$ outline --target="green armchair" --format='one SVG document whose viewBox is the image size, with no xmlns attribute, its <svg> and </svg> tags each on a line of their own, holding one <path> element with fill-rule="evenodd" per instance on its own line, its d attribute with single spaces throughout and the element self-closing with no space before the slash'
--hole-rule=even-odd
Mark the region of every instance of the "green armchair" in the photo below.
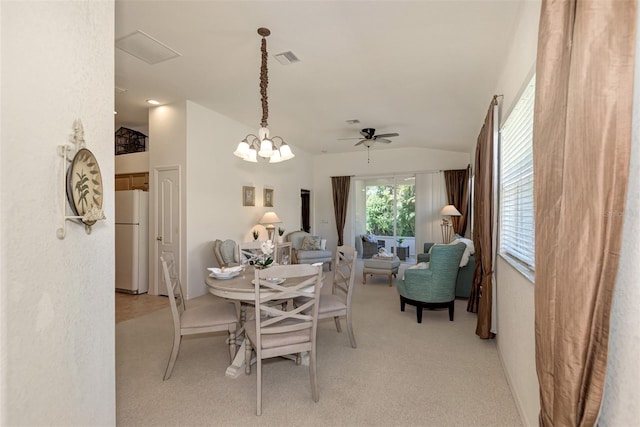
<svg viewBox="0 0 640 427">
<path fill-rule="evenodd" d="M 471 253 L 467 264 L 459 269 L 459 270 L 456 282 L 456 298 L 461 298 L 468 299 L 470 296 L 476 264 L 476 258 L 474 253 Z M 429 262 L 430 259 L 429 250 L 433 245 L 433 243 L 424 243 L 424 253 L 417 254 L 417 263 L 425 262 Z"/>
<path fill-rule="evenodd" d="M 405 269 L 403 278 L 398 281 L 397 287 L 400 298 L 401 311 L 405 312 L 405 304 L 416 305 L 417 323 L 422 323 L 422 314 L 423 308 L 448 308 L 450 321 L 454 320 L 454 310 L 456 279 L 458 274 L 459 266 L 466 246 L 463 242 L 453 245 L 436 245 L 432 250 L 428 268 Z"/>
</svg>

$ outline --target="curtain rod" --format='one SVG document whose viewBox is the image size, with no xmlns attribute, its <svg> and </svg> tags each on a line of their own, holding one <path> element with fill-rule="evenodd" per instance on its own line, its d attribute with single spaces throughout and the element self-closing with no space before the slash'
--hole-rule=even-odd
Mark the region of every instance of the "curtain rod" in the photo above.
<svg viewBox="0 0 640 427">
<path fill-rule="evenodd" d="M 411 175 L 429 173 L 437 173 L 446 171 L 444 170 L 424 170 L 422 171 L 412 171 L 398 172 L 394 172 L 375 174 L 373 174 L 351 175 L 354 177 L 381 177 L 401 175 Z"/>
</svg>

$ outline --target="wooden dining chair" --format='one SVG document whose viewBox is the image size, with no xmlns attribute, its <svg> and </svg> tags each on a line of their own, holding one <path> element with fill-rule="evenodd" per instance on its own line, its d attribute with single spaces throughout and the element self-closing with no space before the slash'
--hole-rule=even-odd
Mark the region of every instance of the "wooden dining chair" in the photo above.
<svg viewBox="0 0 640 427">
<path fill-rule="evenodd" d="M 257 379 L 257 416 L 262 414 L 262 359 L 309 352 L 309 369 L 312 397 L 316 403 L 319 399 L 316 369 L 316 343 L 319 295 L 322 284 L 322 265 L 295 264 L 276 266 L 261 270 L 256 269 L 254 283 L 260 283 L 255 288 L 255 318 L 245 323 L 245 331 L 247 339 L 245 358 L 249 374 L 252 351 L 256 351 Z M 304 304 L 287 311 L 277 302 L 300 297 L 307 298 Z"/>
<path fill-rule="evenodd" d="M 174 254 L 166 253 L 160 257 L 163 271 L 163 279 L 166 286 L 170 304 L 174 327 L 174 336 L 173 345 L 168 364 L 163 379 L 166 380 L 170 378 L 178 355 L 182 337 L 188 335 L 224 331 L 228 332 L 229 351 L 231 360 L 235 357 L 236 349 L 236 341 L 237 315 L 235 305 L 228 302 L 218 302 L 187 309 L 183 296 L 181 286 L 176 273 Z"/>
<path fill-rule="evenodd" d="M 338 246 L 336 250 L 334 276 L 332 289 L 332 293 L 321 295 L 318 310 L 318 319 L 334 318 L 337 331 L 341 333 L 340 317 L 344 316 L 346 319 L 346 325 L 352 349 L 357 347 L 352 325 L 351 304 L 353 294 L 356 270 L 357 252 L 354 247 L 348 246 Z"/>
<path fill-rule="evenodd" d="M 342 332 L 340 318 L 344 316 L 346 320 L 347 329 L 352 349 L 357 347 L 352 325 L 351 304 L 354 287 L 357 258 L 358 254 L 354 247 L 348 246 L 338 246 L 336 250 L 335 261 L 334 275 L 331 294 L 321 294 L 318 307 L 318 318 L 321 319 L 333 318 L 338 332 Z M 302 304 L 307 300 L 304 298 L 296 298 L 293 305 L 298 306 Z"/>
</svg>

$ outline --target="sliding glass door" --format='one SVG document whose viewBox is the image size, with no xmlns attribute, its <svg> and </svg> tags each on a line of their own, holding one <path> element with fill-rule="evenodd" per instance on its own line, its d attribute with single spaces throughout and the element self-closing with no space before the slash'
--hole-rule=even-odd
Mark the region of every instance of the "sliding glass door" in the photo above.
<svg viewBox="0 0 640 427">
<path fill-rule="evenodd" d="M 384 241 L 387 252 L 392 252 L 398 255 L 401 260 L 406 260 L 411 256 L 415 257 L 415 175 L 397 175 L 388 177 L 355 178 L 356 200 L 356 206 L 355 225 L 356 235 L 367 234 L 374 235 L 378 241 Z"/>
</svg>

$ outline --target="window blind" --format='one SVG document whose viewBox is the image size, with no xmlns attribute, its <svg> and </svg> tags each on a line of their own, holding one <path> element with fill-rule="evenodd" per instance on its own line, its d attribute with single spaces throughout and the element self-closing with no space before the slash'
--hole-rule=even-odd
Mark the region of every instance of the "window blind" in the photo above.
<svg viewBox="0 0 640 427">
<path fill-rule="evenodd" d="M 501 129 L 500 134 L 500 190 L 501 194 L 500 213 L 500 249 L 502 254 L 515 260 L 533 272 L 535 265 L 535 234 L 534 211 L 533 176 L 533 154 L 532 150 L 533 120 L 535 89 L 535 76 L 534 76 Z"/>
</svg>

